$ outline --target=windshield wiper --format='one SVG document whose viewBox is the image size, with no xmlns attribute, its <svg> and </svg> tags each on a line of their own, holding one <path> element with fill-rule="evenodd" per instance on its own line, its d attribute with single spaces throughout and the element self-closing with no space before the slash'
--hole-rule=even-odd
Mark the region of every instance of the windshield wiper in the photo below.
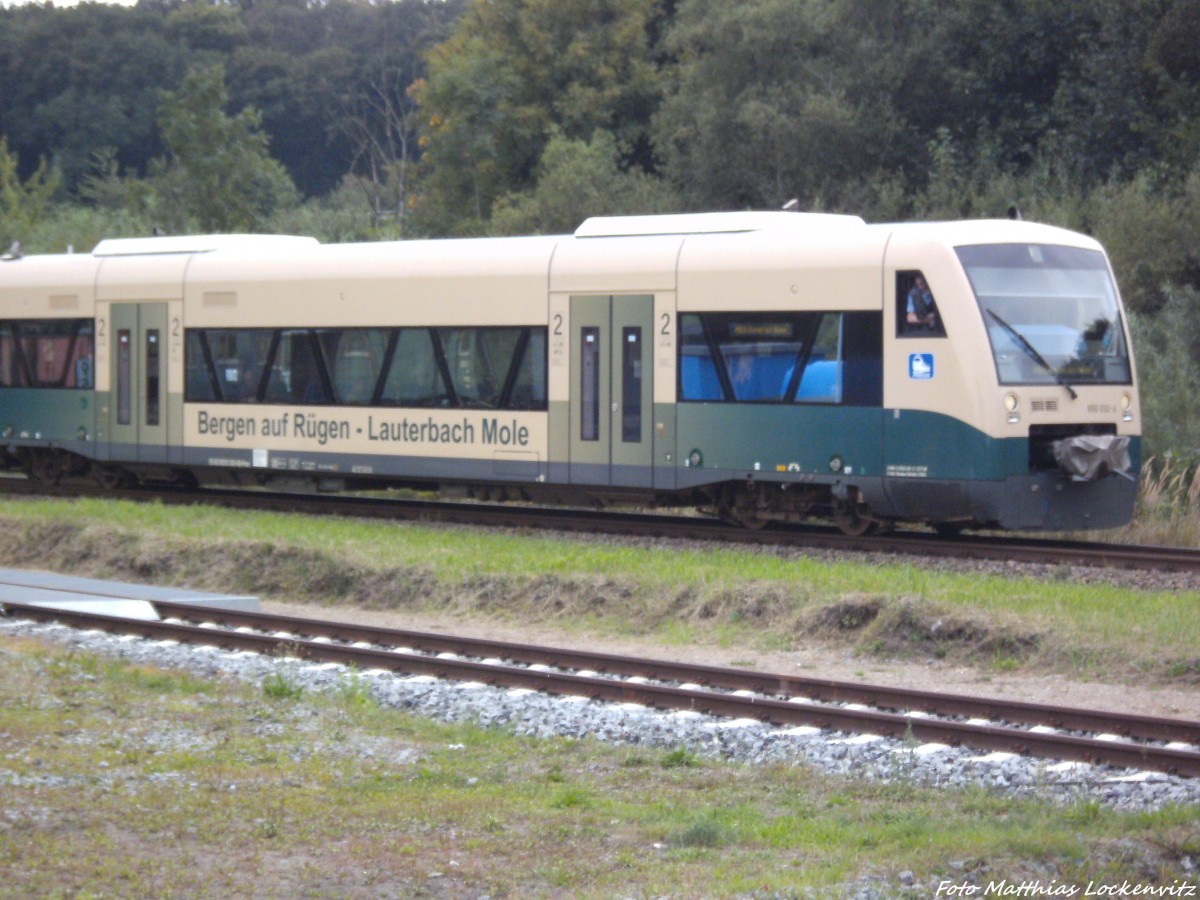
<svg viewBox="0 0 1200 900">
<path fill-rule="evenodd" d="M 1072 400 L 1077 399 L 1077 392 L 1073 389 L 1072 385 L 1062 378 L 1058 371 L 1052 367 L 1032 344 L 1023 335 L 991 309 L 987 309 L 988 314 L 1011 336 L 1015 339 L 1024 352 L 1040 366 L 1053 376 L 1054 380 L 1067 390 Z"/>
</svg>

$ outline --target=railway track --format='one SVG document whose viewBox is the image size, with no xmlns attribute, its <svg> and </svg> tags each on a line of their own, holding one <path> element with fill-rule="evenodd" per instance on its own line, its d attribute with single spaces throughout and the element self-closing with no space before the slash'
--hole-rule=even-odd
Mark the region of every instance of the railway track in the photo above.
<svg viewBox="0 0 1200 900">
<path fill-rule="evenodd" d="M 1165 772 L 1200 778 L 1200 722 L 1095 711 L 704 666 L 282 616 L 154 602 L 162 621 L 147 621 L 4 602 L 5 616 L 241 651 L 247 651 L 412 675 L 421 675 L 674 710 L 690 710 L 715 716 L 756 719 L 778 725 L 807 725 L 826 730 L 939 743 L 1046 758 Z"/>
<path fill-rule="evenodd" d="M 0 477 L 0 495 L 105 498 L 179 505 L 201 504 L 263 511 L 533 529 L 643 537 L 702 540 L 724 543 L 828 550 L 851 553 L 881 553 L 899 555 L 1200 574 L 1200 549 L 1127 545 L 983 535 L 962 535 L 948 540 L 928 532 L 904 531 L 872 536 L 850 537 L 823 526 L 786 526 L 753 531 L 698 516 L 546 508 L 529 506 L 225 489 L 149 489 L 110 490 L 84 485 L 45 486 L 17 477 Z"/>
</svg>

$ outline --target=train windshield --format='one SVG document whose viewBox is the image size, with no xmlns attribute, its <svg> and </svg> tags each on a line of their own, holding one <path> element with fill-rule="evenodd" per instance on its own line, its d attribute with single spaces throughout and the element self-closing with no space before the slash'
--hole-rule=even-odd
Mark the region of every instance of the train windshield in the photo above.
<svg viewBox="0 0 1200 900">
<path fill-rule="evenodd" d="M 1131 383 L 1130 364 L 1116 291 L 1102 252 L 1066 246 L 1035 244 L 1002 244 L 959 247 L 955 249 L 970 281 L 985 320 L 1000 383 L 1009 384 L 1059 383 L 1071 390 L 1072 384 Z"/>
</svg>

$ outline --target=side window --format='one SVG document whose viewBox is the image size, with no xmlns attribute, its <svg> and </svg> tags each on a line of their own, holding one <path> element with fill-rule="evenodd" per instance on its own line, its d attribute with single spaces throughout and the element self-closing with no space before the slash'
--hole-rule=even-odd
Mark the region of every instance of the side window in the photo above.
<svg viewBox="0 0 1200 900">
<path fill-rule="evenodd" d="M 521 334 L 521 328 L 467 328 L 463 329 L 439 329 L 438 334 L 455 393 L 461 406 L 480 408 L 498 408 Z"/>
<path fill-rule="evenodd" d="M 409 327 L 398 332 L 380 402 L 390 406 L 425 407 L 450 406 L 450 399 L 433 348 L 430 329 Z"/>
<path fill-rule="evenodd" d="M 343 331 L 325 331 L 320 334 L 321 344 L 325 351 L 325 359 L 333 359 L 333 381 L 338 400 L 341 404 L 364 405 L 371 403 L 383 364 L 388 344 L 389 332 L 382 329 L 350 329 Z"/>
<path fill-rule="evenodd" d="M 319 359 L 312 333 L 308 330 L 284 330 L 280 334 L 269 373 L 264 400 L 268 403 L 329 404 L 330 398 L 321 374 Z"/>
<path fill-rule="evenodd" d="M 209 329 L 205 333 L 220 392 L 219 400 L 226 402 L 257 403 L 259 388 L 268 360 L 275 332 L 268 329 Z"/>
<path fill-rule="evenodd" d="M 821 321 L 813 341 L 795 396 L 795 401 L 799 403 L 817 403 L 840 404 L 843 397 L 843 315 L 839 313 L 826 313 L 821 316 Z"/>
<path fill-rule="evenodd" d="M 898 337 L 942 337 L 946 335 L 943 323 L 931 287 L 921 271 L 901 271 L 896 274 L 896 317 Z"/>
<path fill-rule="evenodd" d="M 202 330 L 190 329 L 186 332 L 185 347 L 185 400 L 189 402 L 210 402 L 218 399 L 215 374 L 212 367 L 205 334 Z"/>
<path fill-rule="evenodd" d="M 516 372 L 508 408 L 519 410 L 545 410 L 547 406 L 547 331 L 543 328 L 527 328 L 528 336 L 523 355 Z"/>
<path fill-rule="evenodd" d="M 94 324 L 88 319 L 50 319 L 0 322 L 0 387 L 70 388 L 89 389 L 93 387 L 94 365 Z"/>
<path fill-rule="evenodd" d="M 718 401 L 724 398 L 716 360 L 704 329 L 701 317 L 696 314 L 685 314 L 680 317 L 679 370 L 679 396 L 682 401 Z"/>
<path fill-rule="evenodd" d="M 21 387 L 26 385 L 27 381 L 22 360 L 11 322 L 0 322 L 0 386 L 7 387 Z"/>
<path fill-rule="evenodd" d="M 842 403 L 849 406 L 868 407 L 881 407 L 883 398 L 883 373 L 882 358 L 883 316 L 881 311 L 869 312 L 843 312 L 842 343 L 843 368 L 842 383 Z"/>
</svg>

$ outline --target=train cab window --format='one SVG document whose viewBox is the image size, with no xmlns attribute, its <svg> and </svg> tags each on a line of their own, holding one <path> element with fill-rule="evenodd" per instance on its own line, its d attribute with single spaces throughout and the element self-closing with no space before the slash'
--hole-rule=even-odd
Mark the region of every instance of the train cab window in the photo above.
<svg viewBox="0 0 1200 900">
<path fill-rule="evenodd" d="M 897 337 L 946 337 L 944 325 L 932 291 L 923 273 L 919 271 L 903 271 L 896 274 L 896 309 Z"/>
</svg>

